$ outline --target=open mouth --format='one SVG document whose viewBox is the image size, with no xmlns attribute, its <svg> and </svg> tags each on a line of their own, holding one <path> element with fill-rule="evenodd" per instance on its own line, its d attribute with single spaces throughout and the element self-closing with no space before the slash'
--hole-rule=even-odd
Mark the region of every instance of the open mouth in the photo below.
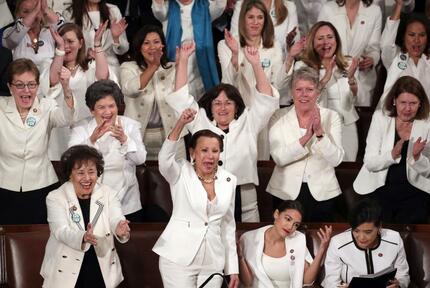
<svg viewBox="0 0 430 288">
<path fill-rule="evenodd" d="M 32 97 L 28 95 L 23 95 L 25 96 L 20 96 L 21 101 L 23 104 L 27 104 L 27 105 L 31 104 L 31 101 Z"/>
</svg>

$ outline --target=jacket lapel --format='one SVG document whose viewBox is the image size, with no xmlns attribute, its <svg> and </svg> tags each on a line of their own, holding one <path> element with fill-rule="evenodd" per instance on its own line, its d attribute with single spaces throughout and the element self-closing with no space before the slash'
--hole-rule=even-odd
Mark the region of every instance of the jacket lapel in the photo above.
<svg viewBox="0 0 430 288">
<path fill-rule="evenodd" d="M 207 215 L 206 211 L 207 203 L 207 194 L 201 182 L 198 178 L 196 174 L 192 165 L 187 162 L 185 167 L 188 177 L 189 181 L 185 182 L 187 186 L 187 194 L 188 200 L 195 211 L 199 213 L 202 219 L 207 220 Z"/>
<path fill-rule="evenodd" d="M 256 260 L 257 270 L 261 275 L 260 281 L 262 285 L 262 287 L 273 287 L 273 285 L 271 281 L 265 272 L 265 270 L 263 266 L 262 261 L 264 246 L 265 238 L 264 240 L 266 230 L 272 227 L 272 225 L 268 226 L 266 226 L 259 229 L 256 241 L 257 242 L 256 251 Z"/>
<path fill-rule="evenodd" d="M 69 181 L 65 187 L 67 198 L 69 210 L 69 216 L 71 217 L 71 221 L 75 224 L 78 229 L 81 230 L 85 231 L 86 229 L 84 222 L 82 211 L 80 206 L 72 183 L 70 182 Z"/>
</svg>

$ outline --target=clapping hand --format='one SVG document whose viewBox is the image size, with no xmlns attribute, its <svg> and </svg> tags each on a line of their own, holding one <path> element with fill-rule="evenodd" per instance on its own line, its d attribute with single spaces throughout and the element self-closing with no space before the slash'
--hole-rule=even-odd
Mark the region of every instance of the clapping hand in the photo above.
<svg viewBox="0 0 430 288">
<path fill-rule="evenodd" d="M 321 120 L 320 111 L 318 107 L 319 106 L 315 106 L 313 117 L 312 125 L 312 129 L 316 136 L 322 136 L 323 134 L 323 132 L 321 124 Z"/>
<path fill-rule="evenodd" d="M 286 46 L 288 51 L 289 51 L 291 47 L 292 47 L 294 43 L 294 39 L 297 34 L 297 26 L 296 26 L 287 34 L 286 39 Z"/>
<path fill-rule="evenodd" d="M 124 33 L 128 25 L 124 17 L 120 19 L 115 21 L 116 20 L 111 21 L 110 32 L 111 30 L 112 37 L 114 40 L 114 42 L 119 42 L 119 38 L 122 33 Z"/>
<path fill-rule="evenodd" d="M 321 242 L 320 245 L 320 249 L 322 249 L 326 250 L 328 247 L 332 234 L 332 226 L 325 225 L 324 228 L 320 228 L 317 234 Z"/>
<path fill-rule="evenodd" d="M 102 37 L 107 28 L 109 19 L 108 21 L 107 19 L 96 31 L 94 37 L 94 45 L 97 46 L 101 45 L 102 39 Z"/>
<path fill-rule="evenodd" d="M 64 39 L 60 35 L 58 32 L 51 27 L 49 27 L 49 32 L 50 30 L 51 35 L 54 40 L 56 44 L 56 48 L 57 48 L 62 51 L 64 51 L 65 47 Z"/>
<path fill-rule="evenodd" d="M 366 70 L 371 69 L 374 64 L 374 61 L 372 57 L 366 56 L 362 55 L 364 56 L 361 56 L 361 60 L 359 62 L 359 70 L 362 71 Z"/>
<path fill-rule="evenodd" d="M 117 225 L 116 229 L 115 230 L 115 234 L 120 238 L 126 238 L 129 236 L 130 232 L 130 228 L 128 224 L 131 222 L 127 220 L 121 220 Z"/>
<path fill-rule="evenodd" d="M 112 137 L 116 138 L 121 144 L 124 144 L 127 140 L 127 136 L 125 133 L 120 120 L 117 115 L 117 124 L 113 125 L 111 125 L 109 129 L 110 129 Z"/>
<path fill-rule="evenodd" d="M 301 38 L 301 39 L 292 45 L 291 46 L 287 46 L 288 56 L 294 58 L 301 54 L 305 47 L 306 42 L 306 38 L 304 37 Z"/>
<path fill-rule="evenodd" d="M 95 235 L 93 233 L 93 225 L 90 223 L 88 223 L 87 227 L 87 231 L 85 233 L 83 237 L 83 243 L 88 243 L 95 246 L 97 245 L 97 239 Z"/>
<path fill-rule="evenodd" d="M 404 139 L 401 139 L 397 141 L 393 148 L 391 152 L 392 158 L 394 160 L 400 157 L 401 155 L 401 153 L 402 147 L 405 141 Z"/>
<path fill-rule="evenodd" d="M 238 41 L 234 38 L 232 34 L 229 30 L 225 29 L 224 32 L 224 36 L 225 42 L 227 46 L 231 50 L 233 55 L 235 55 L 237 54 L 239 50 L 239 46 Z"/>
<path fill-rule="evenodd" d="M 60 77 L 60 82 L 63 88 L 64 87 L 69 87 L 69 83 L 71 76 L 71 71 L 65 67 L 64 66 L 61 68 Z"/>
<path fill-rule="evenodd" d="M 348 69 L 347 74 L 348 79 L 353 79 L 355 76 L 356 71 L 358 66 L 359 66 L 359 60 L 357 58 L 353 57 Z"/>
<path fill-rule="evenodd" d="M 112 125 L 111 121 L 107 120 L 102 121 L 104 122 L 99 123 L 95 129 L 90 137 L 90 140 L 92 144 L 95 144 L 98 139 L 103 136 L 106 132 L 110 130 Z"/>
<path fill-rule="evenodd" d="M 32 27 L 34 23 L 35 24 L 39 24 L 34 22 L 37 20 L 37 21 L 41 21 L 41 13 L 42 5 L 41 0 L 36 0 L 36 4 L 32 11 L 23 17 L 23 23 L 28 27 Z"/>
<path fill-rule="evenodd" d="M 333 55 L 333 56 L 328 66 L 324 68 L 326 69 L 324 77 L 320 80 L 320 83 L 321 87 L 325 87 L 325 86 L 330 80 L 331 79 L 334 68 L 336 65 L 336 55 Z"/>
<path fill-rule="evenodd" d="M 415 143 L 413 145 L 413 151 L 412 153 L 415 161 L 417 161 L 420 157 L 421 154 L 425 147 L 427 143 L 427 140 L 422 140 L 422 139 L 420 136 Z"/>
<path fill-rule="evenodd" d="M 393 279 L 389 281 L 388 284 L 387 288 L 396 288 L 400 287 L 400 284 L 398 280 L 397 279 Z"/>
<path fill-rule="evenodd" d="M 249 46 L 246 46 L 244 50 L 244 53 L 246 58 L 251 65 L 255 67 L 255 66 L 259 66 L 261 65 L 259 52 L 258 48 Z"/>
</svg>

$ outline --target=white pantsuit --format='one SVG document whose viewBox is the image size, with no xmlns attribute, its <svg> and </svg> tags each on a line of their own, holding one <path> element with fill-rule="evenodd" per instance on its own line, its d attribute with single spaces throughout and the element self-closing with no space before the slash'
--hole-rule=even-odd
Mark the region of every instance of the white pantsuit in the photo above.
<svg viewBox="0 0 430 288">
<path fill-rule="evenodd" d="M 370 69 L 363 71 L 358 71 L 358 88 L 356 106 L 370 106 L 372 103 L 372 97 L 377 77 L 375 67 L 378 63 L 380 58 L 380 44 L 382 20 L 381 10 L 378 5 L 374 4 L 366 6 L 361 0 L 354 23 L 350 24 L 345 5 L 339 6 L 334 0 L 325 4 L 319 14 L 318 21 L 329 21 L 334 25 L 340 37 L 342 44 L 342 54 L 358 58 L 362 56 L 367 56 L 373 59 L 374 64 Z"/>
<path fill-rule="evenodd" d="M 197 176 L 191 163 L 185 160 L 175 160 L 175 151 L 177 142 L 166 139 L 159 155 L 159 166 L 160 172 L 166 179 L 169 184 L 173 203 L 172 215 L 165 229 L 153 247 L 153 251 L 161 257 L 173 263 L 175 267 L 192 268 L 196 263 L 196 258 L 201 257 L 201 249 L 209 249 L 209 256 L 201 265 L 202 269 L 210 265 L 215 268 L 212 272 L 219 272 L 223 269 L 225 274 L 238 274 L 238 262 L 236 248 L 234 208 L 236 177 L 222 168 L 218 168 L 214 185 L 216 204 L 209 214 L 207 193 Z M 170 278 L 177 279 L 178 283 L 184 283 L 190 276 L 182 273 L 173 273 L 167 274 L 162 272 L 164 287 L 180 287 L 171 282 Z M 197 287 L 195 283 L 188 287 Z M 159 269 L 163 271 L 170 271 L 166 266 L 167 270 Z M 198 272 L 191 276 L 198 276 Z M 159 260 L 161 266 L 163 261 Z"/>
<path fill-rule="evenodd" d="M 44 279 L 43 288 L 54 288 L 58 287 L 71 288 L 75 286 L 85 253 L 90 247 L 89 243 L 83 244 L 83 237 L 85 233 L 84 220 L 77 196 L 72 183 L 68 181 L 58 189 L 51 192 L 47 197 L 48 220 L 51 233 L 45 250 L 45 254 L 40 273 Z M 105 185 L 96 184 L 91 196 L 90 213 L 90 221 L 93 226 L 94 234 L 97 238 L 97 244 L 95 248 L 101 272 L 107 288 L 117 287 L 123 279 L 120 262 L 114 244 L 113 235 L 122 243 L 127 242 L 128 238 L 121 239 L 116 236 L 115 232 L 118 222 L 125 219 L 121 211 L 121 205 L 111 189 Z"/>
</svg>

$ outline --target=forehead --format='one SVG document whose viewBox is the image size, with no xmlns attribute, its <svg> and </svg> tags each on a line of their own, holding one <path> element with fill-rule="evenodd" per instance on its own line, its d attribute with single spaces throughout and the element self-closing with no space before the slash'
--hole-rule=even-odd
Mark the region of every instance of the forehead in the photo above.
<svg viewBox="0 0 430 288">
<path fill-rule="evenodd" d="M 216 98 L 215 98 L 212 100 L 223 101 L 227 100 L 231 100 L 233 99 L 229 98 L 225 92 L 226 91 L 221 91 Z"/>
<path fill-rule="evenodd" d="M 219 148 L 220 146 L 218 139 L 214 137 L 213 137 L 202 136 L 198 138 L 196 144 L 196 148 L 199 147 L 201 148 L 202 147 Z"/>
<path fill-rule="evenodd" d="M 408 32 L 412 31 L 417 32 L 426 32 L 425 26 L 420 22 L 416 21 L 411 23 L 407 26 L 406 31 Z"/>
<path fill-rule="evenodd" d="M 73 170 L 81 170 L 94 169 L 96 168 L 96 164 L 94 160 L 92 159 L 81 159 L 83 160 L 79 160 L 74 163 Z"/>
<path fill-rule="evenodd" d="M 148 41 L 161 40 L 160 35 L 156 32 L 149 32 L 145 37 L 144 41 Z"/>
<path fill-rule="evenodd" d="M 402 101 L 409 101 L 407 102 L 419 101 L 419 98 L 414 94 L 406 92 L 402 92 L 404 93 L 399 94 L 397 98 L 397 100 Z"/>
<path fill-rule="evenodd" d="M 291 217 L 294 221 L 295 222 L 301 222 L 302 218 L 302 217 L 301 213 L 297 210 L 293 209 L 288 209 L 280 213 L 281 216 L 287 216 Z"/>
<path fill-rule="evenodd" d="M 108 95 L 96 101 L 95 105 L 109 105 L 113 103 L 117 104 L 116 103 L 114 97 L 112 95 Z"/>
<path fill-rule="evenodd" d="M 329 26 L 325 25 L 317 29 L 315 36 L 316 34 L 316 36 L 323 35 L 334 35 L 334 32 Z"/>
<path fill-rule="evenodd" d="M 363 223 L 356 227 L 355 230 L 370 230 L 377 229 L 377 228 L 373 222 L 367 222 Z"/>
<path fill-rule="evenodd" d="M 28 71 L 25 72 L 20 74 L 16 74 L 13 76 L 13 80 L 15 81 L 30 82 L 36 81 L 36 77 L 32 72 Z"/>
<path fill-rule="evenodd" d="M 294 80 L 293 84 L 293 88 L 316 88 L 316 83 L 312 82 L 311 80 L 303 79 L 296 79 L 298 80 Z"/>
<path fill-rule="evenodd" d="M 62 35 L 63 38 L 70 39 L 76 39 L 78 38 L 76 33 L 74 32 L 76 31 L 71 30 L 66 32 Z"/>
<path fill-rule="evenodd" d="M 264 15 L 263 11 L 258 8 L 255 6 L 251 7 L 246 13 L 246 15 L 261 15 L 265 16 Z"/>
</svg>

